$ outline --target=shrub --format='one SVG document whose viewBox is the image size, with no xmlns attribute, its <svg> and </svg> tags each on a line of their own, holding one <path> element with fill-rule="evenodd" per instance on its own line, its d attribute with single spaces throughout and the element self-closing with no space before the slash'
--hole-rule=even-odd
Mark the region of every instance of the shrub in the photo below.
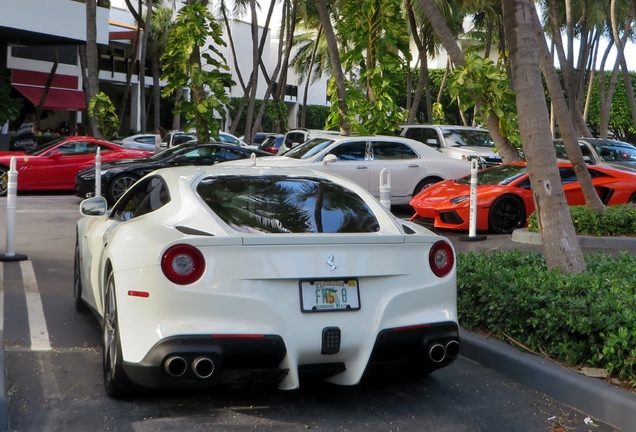
<svg viewBox="0 0 636 432">
<path fill-rule="evenodd" d="M 600 254 L 586 255 L 587 271 L 580 274 L 565 274 L 558 271 L 547 271 L 543 255 L 516 251 L 490 253 L 463 253 L 458 255 L 458 314 L 460 323 L 464 328 L 489 332 L 503 339 L 511 338 L 532 350 L 573 366 L 585 366 L 605 369 L 613 376 L 636 385 L 636 330 L 633 325 L 636 315 L 636 257 L 623 254 L 617 257 Z"/>
<path fill-rule="evenodd" d="M 626 204 L 622 205 L 608 206 L 605 213 L 596 212 L 589 210 L 587 206 L 570 206 L 570 212 L 575 230 L 578 235 L 606 236 L 634 236 L 636 233 L 636 209 L 633 205 Z M 533 212 L 528 221 L 527 230 L 533 232 L 538 232 L 538 223 L 536 212 Z"/>
</svg>

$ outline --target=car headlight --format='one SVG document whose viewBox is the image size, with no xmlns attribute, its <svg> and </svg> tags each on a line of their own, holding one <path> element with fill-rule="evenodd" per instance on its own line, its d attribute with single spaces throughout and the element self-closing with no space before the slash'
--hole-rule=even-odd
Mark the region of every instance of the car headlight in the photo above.
<svg viewBox="0 0 636 432">
<path fill-rule="evenodd" d="M 105 170 L 101 170 L 100 173 L 101 176 L 105 175 L 109 170 L 107 169 L 103 169 Z"/>
<path fill-rule="evenodd" d="M 453 204 L 459 204 L 469 199 L 469 195 L 465 195 L 456 197 L 450 199 L 450 203 Z"/>
</svg>

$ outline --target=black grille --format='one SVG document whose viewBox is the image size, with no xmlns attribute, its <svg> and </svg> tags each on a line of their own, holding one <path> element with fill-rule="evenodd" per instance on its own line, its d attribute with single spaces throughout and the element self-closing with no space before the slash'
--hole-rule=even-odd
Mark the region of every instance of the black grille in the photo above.
<svg viewBox="0 0 636 432">
<path fill-rule="evenodd" d="M 329 355 L 338 353 L 340 348 L 341 334 L 341 330 L 337 327 L 325 327 L 322 332 L 322 345 L 321 354 Z"/>
</svg>

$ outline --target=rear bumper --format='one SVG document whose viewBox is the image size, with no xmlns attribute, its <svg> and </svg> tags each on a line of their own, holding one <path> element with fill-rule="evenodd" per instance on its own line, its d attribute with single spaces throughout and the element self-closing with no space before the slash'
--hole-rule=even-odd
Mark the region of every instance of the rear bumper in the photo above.
<svg viewBox="0 0 636 432">
<path fill-rule="evenodd" d="M 267 335 L 260 337 L 225 336 L 221 337 L 194 335 L 167 338 L 157 343 L 139 363 L 124 362 L 124 369 L 131 380 L 137 384 L 150 388 L 199 389 L 230 383 L 281 383 L 290 371 L 281 365 L 290 364 L 287 358 L 290 354 L 287 350 L 282 337 L 277 335 Z M 372 372 L 378 366 L 408 363 L 427 373 L 451 364 L 459 354 L 459 327 L 454 321 L 401 328 L 383 329 L 377 336 L 366 370 Z M 342 374 L 357 373 L 356 367 L 347 370 L 347 362 L 334 362 L 329 355 L 323 355 L 320 363 L 305 363 L 295 358 L 291 363 L 298 364 L 298 370 L 293 375 L 313 375 L 328 379 Z M 197 372 L 197 362 L 203 359 L 212 363 L 213 367 Z M 177 358 L 184 369 L 171 369 L 169 363 Z M 359 381 L 361 374 L 354 381 Z"/>
</svg>

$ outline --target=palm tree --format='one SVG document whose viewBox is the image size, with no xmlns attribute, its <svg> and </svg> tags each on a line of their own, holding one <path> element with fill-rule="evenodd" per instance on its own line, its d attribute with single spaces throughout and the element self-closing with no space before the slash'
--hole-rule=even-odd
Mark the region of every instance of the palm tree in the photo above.
<svg viewBox="0 0 636 432">
<path fill-rule="evenodd" d="M 161 89 L 160 85 L 161 67 L 161 56 L 165 50 L 169 36 L 172 22 L 172 9 L 160 6 L 154 10 L 148 31 L 149 35 L 148 53 L 151 60 L 151 64 L 153 81 L 153 114 L 154 124 L 153 130 L 157 130 L 161 124 Z"/>
<path fill-rule="evenodd" d="M 515 89 L 519 115 L 519 127 L 530 174 L 530 179 L 540 223 L 544 257 L 549 269 L 560 269 L 565 272 L 579 273 L 585 270 L 586 266 L 574 229 L 560 179 L 555 152 L 552 147 L 552 138 L 549 126 L 549 117 L 540 76 L 539 62 L 533 27 L 534 3 L 530 0 L 503 0 L 503 17 L 511 65 L 513 85 Z"/>
<path fill-rule="evenodd" d="M 87 43 L 84 53 L 81 57 L 85 62 L 85 68 L 87 75 L 85 90 L 88 107 L 90 99 L 99 93 L 99 77 L 97 41 L 96 10 L 96 0 L 86 0 Z M 89 124 L 91 135 L 97 137 L 101 137 L 101 133 L 98 129 L 93 118 L 89 115 Z"/>
</svg>

